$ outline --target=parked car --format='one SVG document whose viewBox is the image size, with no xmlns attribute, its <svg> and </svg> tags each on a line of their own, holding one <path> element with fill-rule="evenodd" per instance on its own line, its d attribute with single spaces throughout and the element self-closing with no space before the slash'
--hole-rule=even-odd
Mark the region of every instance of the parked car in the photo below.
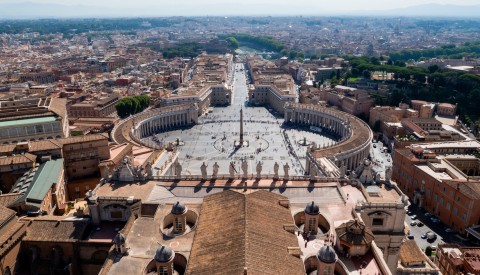
<svg viewBox="0 0 480 275">
<path fill-rule="evenodd" d="M 434 233 L 430 231 L 429 230 L 426 234 L 427 238 L 427 240 L 432 241 L 436 239 L 437 237 L 438 236 Z"/>
<path fill-rule="evenodd" d="M 412 220 L 416 220 L 417 218 L 417 216 L 416 215 L 412 215 L 411 218 Z"/>
<path fill-rule="evenodd" d="M 422 239 L 426 239 L 427 237 L 427 233 L 425 233 L 421 235 L 421 237 Z"/>
<path fill-rule="evenodd" d="M 437 249 L 437 247 L 435 246 L 431 246 L 431 249 L 434 251 L 438 250 Z"/>
<path fill-rule="evenodd" d="M 420 227 L 424 226 L 424 223 L 420 222 L 419 223 L 418 221 L 417 226 Z"/>
<path fill-rule="evenodd" d="M 454 232 L 456 231 L 450 228 L 446 228 L 445 231 L 445 232 L 450 233 Z"/>
<path fill-rule="evenodd" d="M 407 238 L 410 239 L 414 239 L 414 237 L 410 232 L 407 234 Z"/>
<path fill-rule="evenodd" d="M 416 226 L 417 224 L 417 222 L 415 221 L 413 221 L 409 224 L 412 226 Z"/>
<path fill-rule="evenodd" d="M 432 216 L 431 213 L 427 212 L 426 211 L 425 216 L 428 217 Z"/>
</svg>

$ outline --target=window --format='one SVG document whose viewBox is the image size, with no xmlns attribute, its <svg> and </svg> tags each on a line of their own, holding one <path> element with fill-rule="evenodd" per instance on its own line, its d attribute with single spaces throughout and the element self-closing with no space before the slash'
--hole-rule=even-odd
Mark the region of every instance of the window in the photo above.
<svg viewBox="0 0 480 275">
<path fill-rule="evenodd" d="M 434 201 L 437 201 L 437 194 L 434 194 L 434 198 L 433 196 Z"/>
<path fill-rule="evenodd" d="M 183 229 L 182 222 L 180 218 L 175 218 L 175 231 L 182 231 Z"/>
<path fill-rule="evenodd" d="M 462 220 L 465 221 L 466 221 L 467 217 L 466 218 L 466 213 L 462 214 Z"/>
<path fill-rule="evenodd" d="M 448 210 L 450 210 L 451 205 L 449 204 L 451 203 L 447 203 L 446 208 Z"/>
<path fill-rule="evenodd" d="M 458 210 L 455 206 L 453 210 L 454 215 L 458 215 Z"/>
<path fill-rule="evenodd" d="M 316 219 L 314 218 L 310 218 L 309 221 L 309 226 L 308 230 L 311 232 L 315 231 L 316 227 Z"/>
<path fill-rule="evenodd" d="M 383 226 L 383 219 L 379 218 L 374 218 L 372 222 L 372 225 L 375 226 Z"/>
</svg>

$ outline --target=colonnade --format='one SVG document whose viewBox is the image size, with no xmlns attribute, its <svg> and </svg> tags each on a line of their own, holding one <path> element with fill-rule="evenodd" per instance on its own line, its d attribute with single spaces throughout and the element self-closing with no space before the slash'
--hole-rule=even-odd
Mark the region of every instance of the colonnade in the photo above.
<svg viewBox="0 0 480 275">
<path fill-rule="evenodd" d="M 332 131 L 343 139 L 345 137 L 349 135 L 351 128 L 349 124 L 341 118 L 331 115 L 327 113 L 320 113 L 313 110 L 307 109 L 293 110 L 287 109 L 289 110 L 285 110 L 285 121 L 296 124 L 302 124 L 311 126 L 315 126 L 331 130 Z"/>
<path fill-rule="evenodd" d="M 307 125 L 319 127 L 330 130 L 340 137 L 340 141 L 335 145 L 325 148 L 313 148 L 307 152 L 306 165 L 307 173 L 320 174 L 326 172 L 321 170 L 321 165 L 318 165 L 317 158 L 326 157 L 339 168 L 343 166 L 349 170 L 354 170 L 361 162 L 365 158 L 369 156 L 371 142 L 373 138 L 373 134 L 368 125 L 359 119 L 347 113 L 323 107 L 293 103 L 287 103 L 285 107 L 285 112 L 284 116 L 285 122 L 290 123 Z M 310 171 L 310 169 L 315 169 L 318 171 Z"/>
</svg>

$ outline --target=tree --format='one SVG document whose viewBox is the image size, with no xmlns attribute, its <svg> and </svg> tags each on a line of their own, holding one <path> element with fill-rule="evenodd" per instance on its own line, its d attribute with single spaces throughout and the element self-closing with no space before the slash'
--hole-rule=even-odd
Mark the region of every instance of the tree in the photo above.
<svg viewBox="0 0 480 275">
<path fill-rule="evenodd" d="M 239 48 L 239 44 L 236 38 L 231 36 L 227 37 L 226 39 L 228 46 L 232 49 L 237 49 Z"/>
<path fill-rule="evenodd" d="M 432 74 L 438 71 L 439 70 L 439 66 L 435 64 L 431 65 L 428 67 L 428 69 L 429 73 Z"/>
<path fill-rule="evenodd" d="M 371 72 L 368 70 L 364 70 L 363 73 L 363 77 L 366 79 L 370 79 L 371 77 Z"/>
<path fill-rule="evenodd" d="M 425 254 L 428 256 L 432 256 L 432 254 L 433 250 L 431 246 L 427 246 L 425 250 Z"/>
<path fill-rule="evenodd" d="M 138 96 L 127 97 L 120 100 L 115 106 L 118 116 L 122 118 L 141 112 L 150 105 L 150 98 L 146 95 L 140 95 Z"/>
</svg>

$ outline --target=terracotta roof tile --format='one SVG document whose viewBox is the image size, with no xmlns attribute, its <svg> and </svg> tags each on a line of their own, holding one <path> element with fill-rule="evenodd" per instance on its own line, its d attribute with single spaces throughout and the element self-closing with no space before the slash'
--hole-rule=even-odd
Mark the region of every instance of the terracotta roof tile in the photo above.
<svg viewBox="0 0 480 275">
<path fill-rule="evenodd" d="M 202 206 L 186 274 L 243 274 L 246 267 L 248 274 L 305 274 L 304 265 L 300 259 L 288 253 L 287 247 L 299 247 L 295 235 L 284 230 L 284 225 L 294 223 L 289 209 L 279 205 L 279 201 L 285 199 L 285 197 L 263 190 L 245 194 L 230 190 L 205 197 Z"/>
<path fill-rule="evenodd" d="M 70 221 L 48 220 L 33 220 L 27 223 L 27 234 L 23 240 L 26 241 L 42 241 L 49 242 L 53 241 L 58 242 L 74 242 L 82 238 L 88 223 L 87 221 Z"/>
<path fill-rule="evenodd" d="M 402 264 L 407 265 L 410 263 L 420 262 L 422 261 L 426 261 L 425 256 L 418 246 L 414 240 L 406 240 L 400 247 L 400 259 L 402 263 Z"/>
</svg>

